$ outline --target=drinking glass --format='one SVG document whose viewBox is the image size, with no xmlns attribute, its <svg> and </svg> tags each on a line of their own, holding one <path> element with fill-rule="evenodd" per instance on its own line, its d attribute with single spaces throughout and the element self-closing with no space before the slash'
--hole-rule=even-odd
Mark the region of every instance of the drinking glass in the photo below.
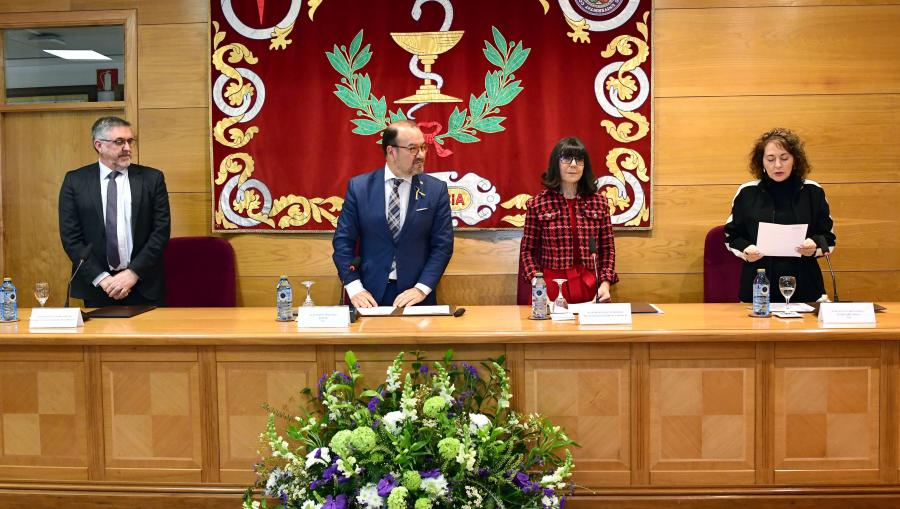
<svg viewBox="0 0 900 509">
<path fill-rule="evenodd" d="M 553 281 L 557 283 L 559 287 L 558 295 L 554 302 L 554 310 L 559 309 L 568 309 L 568 304 L 566 300 L 563 295 L 563 286 L 567 281 L 567 279 L 553 279 Z"/>
<path fill-rule="evenodd" d="M 45 282 L 39 282 L 34 285 L 34 295 L 36 299 L 39 303 L 43 308 L 50 295 L 50 290 L 49 283 Z"/>
<path fill-rule="evenodd" d="M 302 282 L 303 286 L 305 286 L 306 290 L 306 297 L 302 305 L 304 307 L 310 307 L 315 306 L 310 293 L 311 288 L 315 283 L 312 281 L 307 280 Z"/>
<path fill-rule="evenodd" d="M 785 299 L 785 312 L 790 312 L 789 307 L 790 298 L 794 294 L 796 287 L 796 278 L 793 276 L 781 276 L 779 279 L 779 289 L 781 293 Z"/>
</svg>

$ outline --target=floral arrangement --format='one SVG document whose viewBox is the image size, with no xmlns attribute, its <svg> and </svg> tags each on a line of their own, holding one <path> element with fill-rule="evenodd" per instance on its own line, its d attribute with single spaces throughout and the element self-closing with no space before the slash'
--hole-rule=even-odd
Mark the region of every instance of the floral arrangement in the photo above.
<svg viewBox="0 0 900 509">
<path fill-rule="evenodd" d="M 259 437 L 270 455 L 257 465 L 257 489 L 262 489 L 265 497 L 279 499 L 284 509 L 431 509 L 518 508 L 555 509 L 564 505 L 574 461 L 567 447 L 575 445 L 560 427 L 535 414 L 525 416 L 510 409 L 510 383 L 501 358 L 480 364 L 485 373 L 469 363 L 452 363 L 452 349 L 439 361 L 429 366 L 417 355 L 410 372 L 403 377 L 404 352 L 399 353 L 388 369 L 385 382 L 374 389 L 360 389 L 359 365 L 352 351 L 344 355 L 348 371 L 326 374 L 318 381 L 318 393 L 303 389 L 310 403 L 295 417 L 270 411 L 267 428 Z M 266 499 L 254 500 L 252 487 L 244 494 L 244 509 L 268 508 Z M 280 416 L 289 420 L 284 436 L 277 431 L 275 420 Z M 565 450 L 564 458 L 556 454 Z"/>
</svg>

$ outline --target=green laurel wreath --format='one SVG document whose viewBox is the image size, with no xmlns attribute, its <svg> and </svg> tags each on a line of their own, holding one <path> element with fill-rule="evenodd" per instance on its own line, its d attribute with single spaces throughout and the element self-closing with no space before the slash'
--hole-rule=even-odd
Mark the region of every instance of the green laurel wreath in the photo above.
<svg viewBox="0 0 900 509">
<path fill-rule="evenodd" d="M 471 143 L 480 141 L 476 133 L 494 133 L 506 130 L 500 123 L 507 118 L 498 115 L 501 107 L 510 104 L 523 89 L 513 73 L 523 65 L 532 49 L 524 47 L 522 42 L 508 42 L 496 27 L 492 27 L 494 44 L 486 40 L 483 52 L 490 63 L 499 69 L 487 72 L 484 79 L 485 90 L 479 95 L 470 94 L 468 109 L 455 108 L 448 121 L 448 131 L 435 137 L 435 142 L 443 145 L 446 138 L 451 138 L 463 143 Z M 393 121 L 408 119 L 402 109 L 388 112 L 385 97 L 378 97 L 372 93 L 370 75 L 358 73 L 372 58 L 369 43 L 362 47 L 364 30 L 359 30 L 349 47 L 334 45 L 332 52 L 325 52 L 330 64 L 342 77 L 333 93 L 346 105 L 355 110 L 358 118 L 351 120 L 356 127 L 351 132 L 362 135 L 372 135 L 380 132 Z"/>
</svg>

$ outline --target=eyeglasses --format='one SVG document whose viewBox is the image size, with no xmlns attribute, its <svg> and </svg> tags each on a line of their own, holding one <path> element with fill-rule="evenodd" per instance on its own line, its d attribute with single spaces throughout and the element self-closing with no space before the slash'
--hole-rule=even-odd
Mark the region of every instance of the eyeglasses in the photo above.
<svg viewBox="0 0 900 509">
<path fill-rule="evenodd" d="M 413 157 L 417 156 L 419 152 L 424 154 L 428 152 L 428 145 L 424 144 L 420 146 L 407 147 L 395 145 L 389 145 L 396 148 L 401 148 L 409 150 L 411 156 Z"/>
<path fill-rule="evenodd" d="M 566 165 L 570 165 L 574 163 L 578 167 L 584 167 L 585 163 L 584 159 L 578 159 L 574 157 L 568 156 L 561 156 L 559 159 L 562 164 Z"/>
<path fill-rule="evenodd" d="M 98 139 L 98 141 L 112 143 L 118 147 L 123 147 L 126 143 L 130 146 L 135 146 L 138 140 L 134 138 L 125 139 L 121 138 L 118 138 L 113 140 L 105 139 Z"/>
</svg>

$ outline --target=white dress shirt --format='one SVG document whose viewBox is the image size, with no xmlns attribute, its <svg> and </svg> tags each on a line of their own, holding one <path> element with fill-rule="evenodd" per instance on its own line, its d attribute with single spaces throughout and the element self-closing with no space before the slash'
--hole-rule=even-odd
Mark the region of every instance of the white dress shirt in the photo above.
<svg viewBox="0 0 900 509">
<path fill-rule="evenodd" d="M 400 228 L 401 234 L 406 217 L 412 182 L 412 177 L 399 177 L 394 174 L 387 164 L 384 168 L 384 184 L 385 202 L 384 217 L 388 218 L 390 203 L 390 196 L 394 187 L 393 179 L 400 178 L 403 180 L 398 189 L 400 202 L 399 206 L 400 210 Z M 352 297 L 365 290 L 360 279 L 347 283 L 345 288 L 349 297 Z M 425 296 L 429 295 L 432 290 L 428 286 L 418 283 L 414 286 L 424 293 Z M 395 266 L 388 276 L 388 280 L 397 280 L 397 274 Z"/>
<path fill-rule="evenodd" d="M 128 267 L 133 247 L 133 240 L 131 228 L 131 194 L 127 168 L 120 171 L 120 176 L 116 178 L 117 194 L 116 204 L 117 212 L 117 239 L 120 263 L 115 267 L 109 266 L 109 270 L 122 270 Z M 112 171 L 100 161 L 100 184 L 101 202 L 105 222 L 107 198 L 108 177 Z M 103 271 L 93 282 L 94 286 L 98 286 L 101 281 L 111 273 Z"/>
</svg>

